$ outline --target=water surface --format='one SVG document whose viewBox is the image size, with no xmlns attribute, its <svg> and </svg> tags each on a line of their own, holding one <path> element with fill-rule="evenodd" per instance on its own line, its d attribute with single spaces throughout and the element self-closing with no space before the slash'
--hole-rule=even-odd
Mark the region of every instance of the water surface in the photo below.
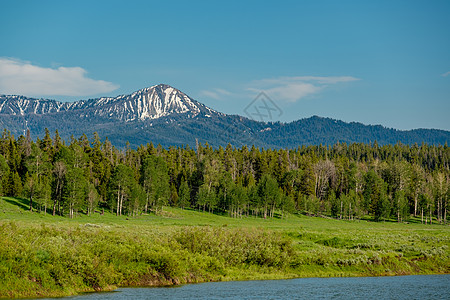
<svg viewBox="0 0 450 300">
<path fill-rule="evenodd" d="M 450 299 L 450 275 L 419 275 L 415 276 L 379 277 L 318 278 L 308 278 L 284 280 L 224 282 L 193 284 L 175 287 L 151 288 L 121 288 L 114 292 L 89 294 L 66 298 L 73 300 L 106 300 L 139 299 L 242 299 L 364 299 Z"/>
</svg>

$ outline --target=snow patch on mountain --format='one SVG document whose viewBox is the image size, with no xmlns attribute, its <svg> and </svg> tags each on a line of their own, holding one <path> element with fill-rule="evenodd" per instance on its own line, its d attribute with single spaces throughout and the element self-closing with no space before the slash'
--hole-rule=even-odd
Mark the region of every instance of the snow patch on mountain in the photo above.
<svg viewBox="0 0 450 300">
<path fill-rule="evenodd" d="M 199 115 L 223 115 L 194 100 L 182 92 L 168 85 L 161 84 L 139 90 L 129 95 L 122 95 L 115 97 L 104 97 L 88 100 L 82 100 L 74 102 L 61 102 L 53 100 L 28 98 L 24 96 L 10 96 L 0 95 L 0 114 L 17 115 L 40 114 L 38 115 L 82 110 L 79 115 L 87 118 L 96 116 L 117 119 L 125 122 L 138 120 L 155 119 L 172 115 L 184 114 L 190 117 L 195 117 Z"/>
</svg>

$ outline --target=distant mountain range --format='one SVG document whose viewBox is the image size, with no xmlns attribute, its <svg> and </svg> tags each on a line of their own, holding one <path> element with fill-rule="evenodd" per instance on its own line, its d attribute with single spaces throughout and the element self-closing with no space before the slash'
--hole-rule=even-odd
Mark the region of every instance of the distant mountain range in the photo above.
<svg viewBox="0 0 450 300">
<path fill-rule="evenodd" d="M 103 138 L 107 137 L 116 147 L 123 147 L 127 141 L 134 147 L 152 142 L 164 146 L 195 145 L 196 139 L 203 144 L 207 143 L 214 147 L 225 146 L 229 143 L 234 146 L 251 145 L 268 148 L 295 148 L 302 145 L 321 144 L 334 144 L 338 142 L 352 143 L 356 142 L 371 143 L 375 141 L 379 144 L 394 144 L 398 142 L 406 144 L 444 144 L 449 141 L 450 131 L 431 129 L 418 129 L 405 131 L 386 128 L 380 125 L 366 125 L 354 122 L 350 123 L 316 116 L 288 123 L 274 122 L 260 122 L 241 116 L 220 113 L 191 98 L 182 92 L 168 85 L 162 84 L 140 90 L 131 94 L 114 97 L 108 97 L 72 102 L 61 102 L 53 100 L 28 98 L 24 96 L 12 96 L 0 95 L 0 130 L 6 129 L 16 136 L 23 134 L 29 129 L 33 138 L 42 137 L 46 127 L 53 133 L 58 130 L 62 138 L 67 140 L 71 135 L 77 138 L 85 133 L 90 139 L 95 131 Z"/>
</svg>

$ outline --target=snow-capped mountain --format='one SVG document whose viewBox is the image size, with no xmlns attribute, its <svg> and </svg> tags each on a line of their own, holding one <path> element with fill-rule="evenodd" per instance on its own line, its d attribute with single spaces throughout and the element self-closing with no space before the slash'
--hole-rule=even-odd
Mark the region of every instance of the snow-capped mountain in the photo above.
<svg viewBox="0 0 450 300">
<path fill-rule="evenodd" d="M 74 112 L 79 116 L 85 118 L 93 118 L 97 117 L 120 120 L 125 122 L 138 120 L 155 119 L 172 115 L 178 115 L 182 114 L 188 117 L 194 117 L 202 114 L 206 116 L 217 115 L 219 113 L 194 100 L 182 92 L 168 85 L 161 84 L 151 87 L 142 89 L 129 95 L 123 95 L 115 97 L 105 97 L 88 100 L 82 100 L 74 102 L 61 102 L 53 100 L 28 98 L 23 96 L 10 96 L 0 95 L 0 114 L 23 116 L 34 114 L 39 115 L 67 112 Z"/>
<path fill-rule="evenodd" d="M 4 95 L 0 95 L 0 114 L 9 115 L 22 115 L 33 114 L 43 114 L 57 112 L 66 109 L 68 105 L 54 100 L 40 99 L 29 98 L 24 96 L 16 95 L 8 96 Z"/>
<path fill-rule="evenodd" d="M 68 103 L 51 100 L 30 98 L 23 96 L 8 96 L 0 95 L 0 131 L 7 130 L 16 137 L 27 134 L 28 129 L 32 138 L 43 137 L 46 128 L 53 134 L 57 129 L 60 136 L 65 140 L 79 137 L 85 134 L 90 138 L 96 132 L 103 139 L 107 138 L 114 146 L 123 147 L 129 143 L 133 147 L 148 143 L 159 144 L 165 147 L 187 145 L 194 146 L 198 141 L 216 147 L 230 144 L 234 146 L 253 145 L 266 148 L 296 148 L 301 145 L 319 144 L 328 145 L 338 142 L 353 143 L 370 143 L 377 141 L 379 145 L 401 142 L 405 144 L 422 143 L 445 145 L 450 139 L 450 131 L 430 129 L 421 129 L 405 131 L 386 128 L 380 125 L 374 126 L 357 123 L 349 123 L 317 116 L 288 123 L 271 123 L 259 122 L 242 116 L 219 113 L 194 100 L 182 92 L 167 85 L 161 84 L 137 91 L 131 94 L 114 97 L 105 97 Z"/>
</svg>

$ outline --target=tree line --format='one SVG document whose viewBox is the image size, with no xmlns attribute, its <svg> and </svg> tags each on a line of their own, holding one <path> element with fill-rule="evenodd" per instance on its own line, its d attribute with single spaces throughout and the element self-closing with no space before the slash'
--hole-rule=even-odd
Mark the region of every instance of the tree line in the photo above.
<svg viewBox="0 0 450 300">
<path fill-rule="evenodd" d="M 408 220 L 412 216 L 420 217 L 423 223 L 439 222 L 446 223 L 450 194 L 449 149 L 448 145 L 385 145 L 357 143 L 353 144 L 337 143 L 332 146 L 300 146 L 295 149 L 285 149 L 275 150 L 244 146 L 240 148 L 229 146 L 215 149 L 207 144 L 197 143 L 194 148 L 188 146 L 163 148 L 150 143 L 133 150 L 129 145 L 124 149 L 117 149 L 106 139 L 102 141 L 96 132 L 90 141 L 85 134 L 77 139 L 72 136 L 69 141 L 63 141 L 56 130 L 53 138 L 47 129 L 43 139 L 32 140 L 29 133 L 16 139 L 5 129 L 0 139 L 0 195 L 29 198 L 30 210 L 67 216 L 72 218 L 81 213 L 89 215 L 107 210 L 119 215 L 135 216 L 152 212 L 159 213 L 166 206 L 197 209 L 214 213 L 223 213 L 233 217 L 255 216 L 264 218 L 283 217 L 298 211 L 311 215 L 323 215 L 350 220 L 369 216 L 377 220 L 395 219 L 400 222 Z"/>
</svg>

